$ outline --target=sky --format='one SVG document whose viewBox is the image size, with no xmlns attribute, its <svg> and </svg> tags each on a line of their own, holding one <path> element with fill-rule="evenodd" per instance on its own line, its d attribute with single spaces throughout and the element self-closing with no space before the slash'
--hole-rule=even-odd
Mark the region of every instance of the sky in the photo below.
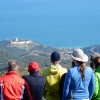
<svg viewBox="0 0 100 100">
<path fill-rule="evenodd" d="M 32 39 L 38 42 L 39 40 L 39 42 L 53 46 L 53 43 L 55 46 L 58 42 L 58 40 L 52 42 L 52 44 L 47 44 L 50 43 L 51 39 L 50 37 L 58 38 L 64 36 L 63 38 L 66 39 L 65 37 L 67 37 L 67 40 L 73 40 L 75 36 L 75 38 L 82 38 L 78 36 L 82 35 L 80 34 L 85 34 L 85 36 L 88 32 L 88 36 L 83 38 L 85 39 L 83 40 L 88 39 L 87 37 L 92 35 L 93 34 L 99 34 L 100 32 L 100 8 L 100 0 L 0 0 L 0 33 L 1 35 L 0 40 L 4 40 L 7 38 L 19 37 L 20 38 Z M 61 44 L 62 46 L 65 42 L 65 39 L 63 42 L 61 38 L 62 44 Z M 94 41 L 94 35 L 91 39 Z M 98 38 L 96 43 L 100 40 Z M 59 37 L 57 35 L 58 33 Z M 81 40 L 76 40 L 79 41 Z"/>
</svg>

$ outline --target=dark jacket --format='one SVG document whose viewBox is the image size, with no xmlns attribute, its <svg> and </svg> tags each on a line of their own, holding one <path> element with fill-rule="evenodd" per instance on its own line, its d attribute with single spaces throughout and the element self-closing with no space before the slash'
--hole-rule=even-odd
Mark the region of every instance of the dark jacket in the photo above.
<svg viewBox="0 0 100 100">
<path fill-rule="evenodd" d="M 43 76 L 39 76 L 38 73 L 39 72 L 31 72 L 30 75 L 26 75 L 21 78 L 24 78 L 26 80 L 29 86 L 31 93 L 31 94 L 33 98 L 33 100 L 42 100 L 42 97 L 45 85 L 46 81 L 44 77 Z"/>
<path fill-rule="evenodd" d="M 59 91 L 60 99 L 62 99 L 63 90 L 65 78 L 67 73 L 64 73 L 61 78 L 60 82 L 59 83 Z"/>
</svg>

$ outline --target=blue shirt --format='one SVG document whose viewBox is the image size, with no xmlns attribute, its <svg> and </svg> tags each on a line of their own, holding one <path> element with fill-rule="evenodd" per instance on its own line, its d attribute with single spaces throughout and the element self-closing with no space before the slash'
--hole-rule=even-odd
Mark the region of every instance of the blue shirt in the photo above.
<svg viewBox="0 0 100 100">
<path fill-rule="evenodd" d="M 92 96 L 94 92 L 95 86 L 95 82 L 93 70 L 89 67 L 85 67 L 84 73 L 85 77 L 85 78 L 83 81 L 82 79 L 80 71 L 80 66 L 76 66 L 74 67 L 69 69 L 67 74 L 66 75 L 65 81 L 64 84 L 64 88 L 63 93 L 62 100 L 68 100 L 72 98 L 75 100 L 81 100 L 87 98 L 89 98 L 91 100 Z"/>
</svg>

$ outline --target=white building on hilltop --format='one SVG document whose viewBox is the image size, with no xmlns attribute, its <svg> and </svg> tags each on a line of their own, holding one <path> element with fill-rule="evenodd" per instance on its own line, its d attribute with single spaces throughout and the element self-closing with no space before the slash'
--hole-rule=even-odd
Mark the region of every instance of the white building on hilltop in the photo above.
<svg viewBox="0 0 100 100">
<path fill-rule="evenodd" d="M 30 40 L 20 40 L 17 38 L 13 38 L 15 39 L 10 40 L 12 39 L 8 39 L 6 40 L 10 42 L 10 44 L 28 44 L 33 42 Z"/>
</svg>

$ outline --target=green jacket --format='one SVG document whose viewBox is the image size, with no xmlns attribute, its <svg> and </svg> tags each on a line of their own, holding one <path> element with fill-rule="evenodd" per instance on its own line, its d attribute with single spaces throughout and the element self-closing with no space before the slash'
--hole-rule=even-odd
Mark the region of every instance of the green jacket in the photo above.
<svg viewBox="0 0 100 100">
<path fill-rule="evenodd" d="M 59 83 L 61 78 L 63 74 L 67 72 L 67 69 L 60 67 L 62 66 L 58 64 L 56 65 L 52 65 L 47 68 L 43 71 L 43 75 L 46 79 L 46 85 L 45 89 L 46 93 L 46 100 L 60 100 L 59 91 Z"/>
<path fill-rule="evenodd" d="M 95 73 L 95 90 L 93 95 L 92 100 L 100 100 L 100 66 L 98 66 L 97 70 L 96 68 L 94 75 Z"/>
</svg>

